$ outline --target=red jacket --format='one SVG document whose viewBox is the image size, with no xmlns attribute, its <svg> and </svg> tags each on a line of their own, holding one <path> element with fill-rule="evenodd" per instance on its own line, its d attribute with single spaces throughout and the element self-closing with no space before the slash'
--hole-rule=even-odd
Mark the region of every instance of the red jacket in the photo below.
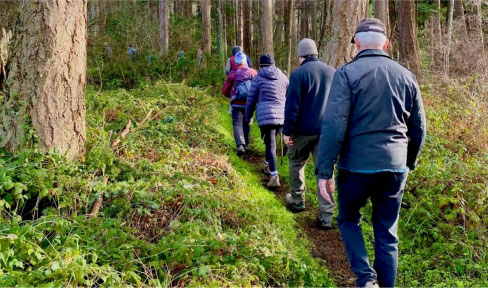
<svg viewBox="0 0 488 288">
<path fill-rule="evenodd" d="M 236 100 L 232 101 L 232 97 L 234 94 L 238 83 L 242 83 L 255 77 L 257 73 L 253 68 L 247 68 L 247 65 L 239 65 L 236 70 L 230 72 L 226 79 L 222 90 L 222 94 L 227 97 L 229 97 L 233 106 L 241 106 L 245 107 L 247 103 L 244 101 L 238 101 Z"/>
</svg>

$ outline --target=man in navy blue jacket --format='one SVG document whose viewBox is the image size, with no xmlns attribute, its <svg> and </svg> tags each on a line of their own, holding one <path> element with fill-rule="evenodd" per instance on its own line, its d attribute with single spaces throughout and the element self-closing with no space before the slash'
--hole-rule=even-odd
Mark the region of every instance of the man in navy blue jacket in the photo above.
<svg viewBox="0 0 488 288">
<path fill-rule="evenodd" d="M 341 67 L 334 76 L 323 122 L 319 148 L 318 172 L 320 192 L 328 202 L 333 203 L 334 182 L 333 171 L 336 160 L 339 155 L 337 181 L 339 209 L 338 222 L 351 267 L 357 278 L 357 286 L 365 287 L 395 287 L 398 262 L 398 240 L 397 233 L 399 212 L 408 171 L 414 169 L 426 135 L 425 116 L 419 87 L 414 74 L 393 60 L 384 52 L 388 45 L 384 25 L 379 19 L 367 18 L 361 21 L 356 30 L 355 36 L 352 41 L 356 46 L 358 53 L 353 61 Z M 370 266 L 359 222 L 361 217 L 360 210 L 366 203 L 369 197 L 372 202 L 372 221 L 375 238 L 375 256 L 374 267 Z"/>
<path fill-rule="evenodd" d="M 335 70 L 318 59 L 318 53 L 315 42 L 311 39 L 305 38 L 299 42 L 298 54 L 301 66 L 291 73 L 285 106 L 285 117 L 283 129 L 283 134 L 288 147 L 290 182 L 291 191 L 287 194 L 286 199 L 287 204 L 292 210 L 301 211 L 305 209 L 305 182 L 304 167 L 311 153 L 316 164 L 318 152 L 318 145 L 321 129 L 321 124 L 324 114 L 331 83 Z M 332 229 L 332 221 L 335 204 L 328 202 L 317 192 L 320 214 L 320 226 L 326 229 Z"/>
</svg>

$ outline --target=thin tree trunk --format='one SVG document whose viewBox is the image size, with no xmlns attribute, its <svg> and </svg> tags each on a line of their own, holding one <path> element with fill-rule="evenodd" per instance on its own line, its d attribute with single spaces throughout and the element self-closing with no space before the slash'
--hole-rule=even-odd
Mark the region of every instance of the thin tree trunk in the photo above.
<svg viewBox="0 0 488 288">
<path fill-rule="evenodd" d="M 267 54 L 274 55 L 273 42 L 273 11 L 272 0 L 262 0 L 262 37 L 263 49 L 263 53 Z"/>
<path fill-rule="evenodd" d="M 464 9 L 464 5 L 462 0 L 455 0 L 454 3 L 454 17 L 456 24 L 457 28 L 458 26 L 459 35 L 463 40 L 467 39 L 467 29 L 465 15 Z"/>
<path fill-rule="evenodd" d="M 202 49 L 204 53 L 211 53 L 211 0 L 202 0 Z"/>
<path fill-rule="evenodd" d="M 418 45 L 415 7 L 415 3 L 412 1 L 399 1 L 399 18 L 400 62 L 411 70 L 416 76 L 418 81 L 421 82 L 421 68 L 419 50 L 419 43 Z"/>
<path fill-rule="evenodd" d="M 236 30 L 236 43 L 237 45 L 242 47 L 243 45 L 243 10 L 243 5 L 242 1 L 237 0 L 237 4 L 235 8 L 236 10 L 237 22 L 236 20 L 237 25 Z"/>
<path fill-rule="evenodd" d="M 159 0 L 159 23 L 160 53 L 163 54 L 169 51 L 169 47 L 169 9 L 167 0 Z"/>
<path fill-rule="evenodd" d="M 449 73 L 449 62 L 450 54 L 451 42 L 451 38 L 453 27 L 453 22 L 454 4 L 454 0 L 450 0 L 448 1 L 447 24 L 445 40 L 444 66 L 443 72 L 446 77 Z"/>
<path fill-rule="evenodd" d="M 184 16 L 185 18 L 190 19 L 192 18 L 192 1 L 190 0 L 182 0 Z"/>
<path fill-rule="evenodd" d="M 261 1 L 252 1 L 252 6 L 253 28 L 253 32 L 252 55 L 253 63 L 257 63 L 259 59 L 259 57 L 262 52 L 262 27 L 263 23 L 262 22 Z"/>
<path fill-rule="evenodd" d="M 309 17 L 308 10 L 307 0 L 300 0 L 301 4 L 300 15 L 300 39 L 307 38 L 308 38 L 308 32 L 309 24 L 308 15 Z"/>
<path fill-rule="evenodd" d="M 33 142 L 28 133 L 32 130 L 41 148 L 46 151 L 56 149 L 64 153 L 69 159 L 75 159 L 83 153 L 85 140 L 85 88 L 86 66 L 86 12 L 87 4 L 86 0 L 80 0 L 71 2 L 50 0 L 38 1 L 21 0 L 16 2 L 16 9 L 20 9 L 17 32 L 12 36 L 16 46 L 8 62 L 7 96 L 2 106 L 0 122 L 0 146 L 14 152 Z"/>
<path fill-rule="evenodd" d="M 291 64 L 289 68 L 289 74 L 295 69 L 299 66 L 298 49 L 299 37 L 298 32 L 299 28 L 298 24 L 298 16 L 299 12 L 296 8 L 295 1 L 293 1 L 292 6 L 291 28 L 291 32 L 290 32 L 292 36 L 290 40 L 291 42 L 290 52 L 291 56 L 291 60 L 290 62 Z"/>
<path fill-rule="evenodd" d="M 251 53 L 252 39 L 252 30 L 251 11 L 250 0 L 241 0 L 242 9 L 243 13 L 243 50 L 247 53 Z"/>
<path fill-rule="evenodd" d="M 443 53 L 440 39 L 442 39 L 442 30 L 440 16 L 441 18 L 441 4 L 440 0 L 434 0 L 435 10 L 431 17 L 432 17 L 432 44 L 433 54 L 432 52 L 433 60 L 433 71 L 441 71 L 443 63 Z"/>
<path fill-rule="evenodd" d="M 310 21 L 312 22 L 312 26 L 311 39 L 312 39 L 317 42 L 318 38 L 317 37 L 317 22 L 318 8 L 317 10 L 318 5 L 317 4 L 318 0 L 311 0 L 312 4 L 310 12 Z"/>
<path fill-rule="evenodd" d="M 99 5 L 98 18 L 98 26 L 99 26 L 98 30 L 99 34 L 98 37 L 103 38 L 104 34 L 105 26 L 105 14 L 104 10 L 105 6 L 105 1 L 103 0 L 98 0 L 99 2 L 98 7 Z"/>
<path fill-rule="evenodd" d="M 358 24 L 366 15 L 368 6 L 368 0 L 335 0 L 334 3 L 331 37 L 327 44 L 323 49 L 324 61 L 330 65 L 336 68 L 352 60 L 356 54 L 356 50 L 354 45 L 350 43 L 352 37 Z"/>
<path fill-rule="evenodd" d="M 324 43 L 326 35 L 327 35 L 330 30 L 331 24 L 331 0 L 324 0 L 324 3 L 321 15 L 321 19 L 320 36 L 317 44 L 318 46 L 319 51 L 320 51 Z"/>
<path fill-rule="evenodd" d="M 294 44 L 293 41 L 294 36 L 295 32 L 294 25 L 295 20 L 294 13 L 294 0 L 286 0 L 287 4 L 287 17 L 285 22 L 285 32 L 286 30 L 285 37 L 285 42 L 287 46 L 288 44 L 287 65 L 287 74 L 289 75 L 291 74 L 292 62 L 292 57 L 296 56 L 291 54 L 293 50 L 292 48 Z M 288 28 L 287 30 L 286 28 L 287 26 Z"/>
<path fill-rule="evenodd" d="M 390 43 L 388 49 L 388 53 L 390 54 L 392 58 L 398 60 L 399 58 L 399 51 L 398 44 L 399 40 L 398 39 L 399 35 L 398 28 L 398 15 L 397 11 L 398 11 L 397 7 L 398 7 L 395 3 L 395 1 L 390 1 L 388 2 L 389 22 L 389 37 Z"/>
</svg>

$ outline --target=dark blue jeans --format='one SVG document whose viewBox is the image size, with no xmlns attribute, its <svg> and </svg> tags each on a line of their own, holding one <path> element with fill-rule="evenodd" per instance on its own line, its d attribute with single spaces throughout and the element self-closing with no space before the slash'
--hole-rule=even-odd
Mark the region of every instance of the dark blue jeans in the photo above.
<svg viewBox="0 0 488 288">
<path fill-rule="evenodd" d="M 363 287 L 370 279 L 376 279 L 381 287 L 394 287 L 396 278 L 398 263 L 398 241 L 397 233 L 399 212 L 408 173 L 388 173 L 366 174 L 354 173 L 340 169 L 337 178 L 339 213 L 337 219 L 352 271 L 356 274 L 358 287 Z M 375 241 L 375 255 L 374 268 L 370 266 L 361 229 L 359 223 L 361 217 L 360 208 L 366 205 L 367 199 L 371 197 L 372 207 L 372 219 Z"/>
<path fill-rule="evenodd" d="M 266 160 L 269 164 L 270 172 L 277 172 L 276 155 L 276 137 L 281 133 L 282 127 L 281 125 L 264 125 L 260 126 L 261 134 L 261 138 L 263 139 L 266 149 Z"/>
<path fill-rule="evenodd" d="M 246 147 L 249 143 L 249 134 L 250 128 L 248 124 L 246 123 L 245 118 L 245 114 L 246 110 L 245 108 L 241 108 L 233 107 L 232 110 L 232 120 L 233 124 L 234 136 L 237 148 L 238 147 L 242 145 Z"/>
</svg>

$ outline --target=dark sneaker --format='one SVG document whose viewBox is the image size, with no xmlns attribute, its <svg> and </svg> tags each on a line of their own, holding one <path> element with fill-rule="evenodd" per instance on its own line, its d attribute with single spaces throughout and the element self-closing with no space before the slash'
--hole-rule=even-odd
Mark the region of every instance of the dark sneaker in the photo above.
<svg viewBox="0 0 488 288">
<path fill-rule="evenodd" d="M 321 220 L 319 220 L 319 227 L 323 230 L 332 230 L 336 228 L 332 223 L 329 223 L 325 221 Z"/>
<path fill-rule="evenodd" d="M 237 149 L 237 156 L 241 156 L 245 154 L 246 153 L 245 149 L 243 145 L 240 145 Z"/>
</svg>

